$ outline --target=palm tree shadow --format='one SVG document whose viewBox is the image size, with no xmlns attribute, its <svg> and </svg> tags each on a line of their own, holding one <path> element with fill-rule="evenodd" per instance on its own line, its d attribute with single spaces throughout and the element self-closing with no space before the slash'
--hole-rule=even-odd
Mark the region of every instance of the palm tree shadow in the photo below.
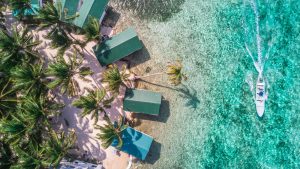
<svg viewBox="0 0 300 169">
<path fill-rule="evenodd" d="M 74 99 L 75 98 L 70 98 L 64 94 L 58 93 L 57 95 L 57 99 L 62 102 L 66 105 L 62 111 L 62 114 L 61 114 L 57 123 L 54 127 L 58 129 L 64 130 L 65 132 L 69 132 L 69 128 L 74 130 L 77 137 L 76 142 L 74 146 L 76 149 L 70 153 L 74 155 L 79 159 L 96 159 L 101 161 L 105 159 L 106 157 L 106 152 L 102 149 L 100 144 L 98 140 L 93 136 L 94 129 L 91 124 L 95 123 L 94 122 L 94 121 L 87 117 L 81 118 L 80 115 L 81 110 L 76 108 L 71 105 Z M 86 154 L 86 157 L 83 156 L 83 154 Z"/>
<path fill-rule="evenodd" d="M 185 106 L 195 109 L 197 109 L 200 103 L 200 101 L 197 95 L 197 91 L 193 88 L 189 88 L 185 85 L 182 85 L 183 87 L 175 90 L 178 92 L 179 92 L 179 97 L 180 97 L 186 100 Z"/>
</svg>

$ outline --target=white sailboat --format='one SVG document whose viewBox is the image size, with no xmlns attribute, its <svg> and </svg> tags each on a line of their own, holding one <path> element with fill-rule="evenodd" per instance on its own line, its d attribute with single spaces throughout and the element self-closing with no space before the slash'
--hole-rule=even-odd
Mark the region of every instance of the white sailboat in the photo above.
<svg viewBox="0 0 300 169">
<path fill-rule="evenodd" d="M 263 78 L 261 74 L 259 74 L 256 85 L 256 107 L 257 113 L 259 117 L 262 117 L 265 110 L 265 104 L 266 96 L 265 87 L 265 83 Z"/>
</svg>

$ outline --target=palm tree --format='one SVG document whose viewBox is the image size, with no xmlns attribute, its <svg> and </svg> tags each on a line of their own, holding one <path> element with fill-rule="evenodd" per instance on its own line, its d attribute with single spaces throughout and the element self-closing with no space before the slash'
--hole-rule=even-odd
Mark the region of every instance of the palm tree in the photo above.
<svg viewBox="0 0 300 169">
<path fill-rule="evenodd" d="M 91 41 L 96 40 L 100 43 L 101 43 L 101 27 L 98 20 L 97 19 L 93 17 L 89 17 L 89 20 L 87 24 L 84 28 L 85 34 L 87 41 Z"/>
<path fill-rule="evenodd" d="M 20 117 L 27 120 L 32 120 L 34 124 L 35 123 L 40 123 L 41 125 L 49 127 L 48 124 L 47 117 L 60 114 L 60 109 L 63 108 L 63 105 L 58 103 L 54 101 L 49 100 L 48 98 L 41 95 L 38 97 L 29 96 L 27 95 L 28 96 L 23 96 L 21 102 L 18 106 L 19 113 L 18 111 L 18 113 Z"/>
<path fill-rule="evenodd" d="M 83 117 L 89 114 L 92 114 L 92 119 L 96 118 L 95 119 L 95 125 L 98 121 L 99 114 L 103 112 L 107 117 L 107 115 L 105 109 L 108 108 L 112 107 L 111 106 L 110 104 L 112 103 L 114 99 L 113 97 L 107 98 L 106 91 L 103 89 L 97 89 L 99 90 L 92 91 L 86 96 L 82 96 L 77 100 L 73 101 L 72 105 L 78 108 L 84 109 L 83 110 L 81 114 L 82 116 Z"/>
<path fill-rule="evenodd" d="M 10 167 L 15 161 L 14 157 L 13 159 L 13 154 L 11 149 L 9 145 L 9 144 L 6 143 L 2 141 L 0 141 L 0 168 L 10 168 Z"/>
<path fill-rule="evenodd" d="M 42 29 L 47 28 L 51 28 L 50 31 L 45 38 L 53 40 L 51 41 L 52 45 L 50 45 L 54 48 L 60 48 L 59 52 L 60 54 L 64 54 L 66 50 L 70 47 L 73 42 L 71 38 L 73 38 L 70 33 L 74 28 L 72 24 L 68 22 L 78 16 L 76 15 L 68 17 L 67 15 L 67 11 L 64 10 L 62 6 L 61 2 L 58 1 L 55 6 L 53 3 L 47 2 L 45 6 L 40 10 L 36 18 L 41 21 L 40 28 Z"/>
<path fill-rule="evenodd" d="M 42 158 L 47 164 L 47 166 L 50 166 L 56 168 L 59 164 L 63 157 L 65 157 L 68 152 L 74 145 L 76 140 L 76 136 L 74 131 L 72 131 L 67 135 L 66 136 L 64 132 L 58 133 L 54 132 L 56 131 L 51 130 L 50 133 L 50 138 L 48 139 L 47 140 L 43 146 L 42 153 L 43 151 L 43 158 Z"/>
<path fill-rule="evenodd" d="M 40 29 L 52 27 L 53 28 L 58 28 L 71 30 L 69 29 L 73 27 L 72 26 L 69 22 L 70 21 L 77 17 L 77 15 L 69 16 L 67 15 L 67 11 L 64 10 L 60 1 L 59 1 L 55 3 L 47 2 L 41 10 L 39 10 L 39 12 L 36 18 L 42 21 L 40 25 Z"/>
<path fill-rule="evenodd" d="M 40 42 L 38 41 L 33 40 L 33 34 L 28 32 L 30 30 L 26 28 L 19 30 L 15 27 L 17 26 L 13 26 L 11 33 L 11 35 L 6 32 L 7 31 L 1 30 L 0 31 L 0 70 L 4 70 L 7 71 L 14 66 L 24 62 L 29 62 L 34 58 L 38 58 L 38 55 L 34 49 Z"/>
<path fill-rule="evenodd" d="M 26 94 L 29 93 L 29 92 L 38 94 L 44 91 L 45 91 L 46 87 L 45 82 L 45 77 L 43 68 L 43 64 L 38 64 L 27 64 L 24 66 L 18 66 L 11 70 L 11 76 L 14 86 L 14 88 L 17 89 L 24 91 L 25 91 Z"/>
<path fill-rule="evenodd" d="M 81 66 L 83 61 L 81 57 L 81 61 L 77 61 L 77 53 L 70 57 L 69 58 L 69 63 L 67 63 L 61 55 L 55 62 L 50 64 L 48 69 L 46 73 L 46 75 L 54 78 L 55 79 L 46 85 L 51 89 L 53 89 L 59 87 L 62 94 L 67 92 L 69 96 L 73 96 L 77 95 L 79 88 L 78 81 L 77 83 L 76 76 L 80 76 L 78 77 L 83 80 L 88 81 L 85 77 L 88 75 L 92 75 L 93 73 L 90 69 L 89 67 L 83 67 Z"/>
<path fill-rule="evenodd" d="M 107 116 L 105 120 L 108 123 L 103 126 L 99 126 L 98 124 L 95 128 L 100 130 L 100 132 L 102 132 L 97 134 L 97 138 L 101 140 L 103 148 L 105 149 L 109 147 L 115 140 L 118 140 L 117 148 L 121 148 L 123 144 L 122 135 L 122 131 L 126 129 L 129 126 L 125 125 L 124 124 L 124 119 L 121 115 L 119 118 L 119 122 L 116 122 L 114 125 Z"/>
<path fill-rule="evenodd" d="M 43 130 L 50 128 L 49 122 L 48 124 L 47 118 L 49 115 L 56 114 L 58 110 L 58 107 L 52 105 L 54 104 L 49 104 L 43 96 L 40 96 L 40 98 L 33 97 L 28 95 L 26 96 L 21 96 L 19 104 L 15 107 L 17 107 L 14 113 L 10 113 L 8 117 L 0 119 L 0 132 L 6 136 L 5 139 L 12 144 L 15 145 L 21 144 L 23 142 L 27 142 L 31 141 L 40 142 L 43 138 L 41 134 Z"/>
<path fill-rule="evenodd" d="M 30 143 L 25 147 L 15 146 L 14 149 L 16 155 L 18 159 L 11 167 L 11 169 L 21 169 L 19 168 L 26 169 L 36 169 L 47 168 L 46 164 L 41 158 L 42 152 L 40 146 L 32 142 L 28 142 Z"/>
<path fill-rule="evenodd" d="M 17 101 L 15 90 L 14 91 L 11 87 L 11 81 L 3 79 L 0 79 L 0 84 L 1 88 L 0 93 L 0 117 L 6 116 L 9 111 L 13 111 L 15 109 Z"/>
<path fill-rule="evenodd" d="M 134 78 L 139 80 L 148 77 L 159 75 L 163 75 L 165 73 L 167 74 L 171 83 L 172 84 L 176 86 L 180 84 L 181 84 L 182 80 L 187 80 L 187 79 L 186 75 L 182 72 L 183 67 L 181 61 L 177 60 L 175 63 L 167 65 L 167 71 L 165 72 L 155 73 L 147 75 L 141 76 L 134 76 L 136 77 Z"/>
<path fill-rule="evenodd" d="M 51 39 L 51 47 L 54 48 L 58 48 L 58 55 L 64 55 L 65 51 L 70 48 L 73 43 L 73 42 L 69 37 L 65 31 L 59 28 L 54 28 L 53 32 L 49 33 L 46 38 L 49 39 Z"/>
<path fill-rule="evenodd" d="M 176 86 L 180 84 L 181 84 L 182 80 L 187 80 L 187 76 L 182 72 L 183 67 L 181 62 L 179 61 L 177 61 L 173 64 L 171 64 L 167 66 L 167 70 L 166 73 L 167 73 L 169 77 L 169 81 L 172 82 L 170 83 Z"/>
<path fill-rule="evenodd" d="M 21 120 L 13 116 L 12 119 L 4 118 L 3 117 L 0 121 L 0 133 L 5 136 L 4 138 L 7 143 L 10 143 L 10 145 L 15 145 L 20 143 L 22 139 L 23 141 L 26 135 L 26 132 L 33 128 L 27 128 L 26 124 Z"/>
<path fill-rule="evenodd" d="M 128 79 L 130 75 L 130 73 L 129 75 L 127 68 L 126 70 L 126 65 L 122 65 L 122 68 L 119 70 L 118 66 L 114 64 L 109 66 L 108 69 L 103 72 L 103 77 L 102 82 L 108 84 L 108 90 L 113 92 L 115 93 L 119 93 L 119 88 L 122 86 L 126 86 L 126 83 L 130 80 Z"/>
</svg>

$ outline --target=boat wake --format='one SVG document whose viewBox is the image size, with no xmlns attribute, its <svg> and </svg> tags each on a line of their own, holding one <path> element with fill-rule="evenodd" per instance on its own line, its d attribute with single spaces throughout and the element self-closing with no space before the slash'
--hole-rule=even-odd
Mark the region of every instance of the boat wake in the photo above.
<svg viewBox="0 0 300 169">
<path fill-rule="evenodd" d="M 255 93 L 254 88 L 253 73 L 252 72 L 248 72 L 246 76 L 245 82 L 249 85 L 250 89 L 251 92 L 253 96 L 253 100 L 255 101 Z"/>
<path fill-rule="evenodd" d="M 259 12 L 255 0 L 250 0 L 249 3 L 254 14 L 255 18 L 255 32 L 256 50 L 257 58 L 255 58 L 248 45 L 246 41 L 245 43 L 245 47 L 246 51 L 251 58 L 256 69 L 258 73 L 258 76 L 256 84 L 256 90 L 254 90 L 254 82 L 252 78 L 253 74 L 251 74 L 247 75 L 246 81 L 250 87 L 251 92 L 253 93 L 253 97 L 255 101 L 256 105 L 257 112 L 260 117 L 263 115 L 265 108 L 265 102 L 267 98 L 268 92 L 266 92 L 266 89 L 268 89 L 268 85 L 267 81 L 263 75 L 264 65 L 266 61 L 269 57 L 270 50 L 272 45 L 272 41 L 268 43 L 268 48 L 265 53 L 265 55 L 263 54 L 263 50 L 262 39 L 260 33 L 260 23 Z M 249 34 L 248 30 L 245 24 L 246 20 L 244 17 L 244 20 L 243 25 L 245 32 L 245 37 Z M 246 0 L 244 0 L 244 7 L 246 10 Z"/>
</svg>

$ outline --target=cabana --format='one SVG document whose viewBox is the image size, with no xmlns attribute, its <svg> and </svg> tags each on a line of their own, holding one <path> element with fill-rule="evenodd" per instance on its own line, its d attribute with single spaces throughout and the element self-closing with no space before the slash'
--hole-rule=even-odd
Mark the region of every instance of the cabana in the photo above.
<svg viewBox="0 0 300 169">
<path fill-rule="evenodd" d="M 148 153 L 150 148 L 153 141 L 153 138 L 149 136 L 130 127 L 127 127 L 126 129 L 121 132 L 122 136 L 123 144 L 120 150 L 142 160 L 144 160 L 146 157 Z M 119 140 L 115 139 L 112 144 L 113 147 L 116 147 L 118 145 L 118 141 Z"/>
<path fill-rule="evenodd" d="M 35 15 L 39 12 L 38 11 L 42 5 L 42 0 L 31 0 L 30 3 L 31 8 L 28 8 L 24 10 L 24 15 L 26 16 Z M 20 11 L 19 10 L 15 10 L 12 12 L 13 16 L 15 16 L 19 15 Z"/>
<path fill-rule="evenodd" d="M 141 49 L 142 49 L 143 45 L 141 41 L 139 39 L 137 34 L 134 30 L 133 28 L 128 28 L 128 29 L 116 35 L 109 39 L 104 41 L 100 44 L 97 45 L 93 47 L 93 49 L 99 62 L 100 62 L 101 66 L 105 66 L 110 64 L 135 52 Z"/>
<path fill-rule="evenodd" d="M 161 100 L 162 97 L 160 93 L 144 90 L 130 89 L 129 88 L 126 90 L 125 97 L 123 103 L 123 110 L 138 113 L 143 113 L 153 115 L 158 115 L 160 110 Z"/>
<path fill-rule="evenodd" d="M 62 8 L 65 12 L 66 9 L 67 13 L 68 18 L 69 17 L 75 15 L 79 7 L 79 1 L 81 0 L 62 0 L 58 1 L 61 2 Z"/>
<path fill-rule="evenodd" d="M 75 18 L 75 19 L 73 22 L 75 25 L 81 28 L 82 28 L 87 24 L 90 17 L 90 16 L 99 19 L 99 22 L 103 22 L 102 21 L 105 15 L 105 11 L 109 0 L 84 0 L 83 3 L 78 12 L 79 14 L 79 16 Z"/>
</svg>

